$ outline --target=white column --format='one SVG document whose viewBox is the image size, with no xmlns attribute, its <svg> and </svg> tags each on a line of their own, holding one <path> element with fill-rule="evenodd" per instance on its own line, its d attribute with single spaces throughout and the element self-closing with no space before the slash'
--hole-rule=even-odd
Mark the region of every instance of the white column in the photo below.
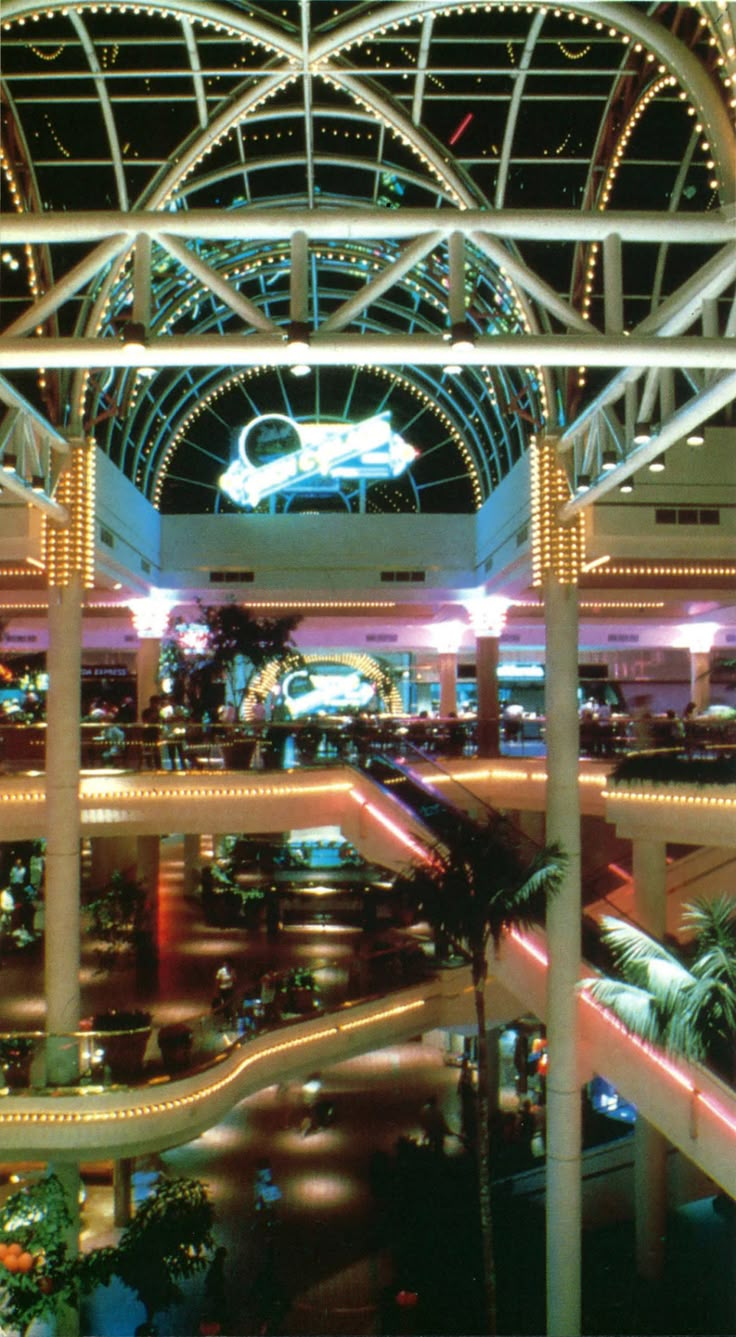
<svg viewBox="0 0 736 1337">
<path fill-rule="evenodd" d="M 451 652 L 441 652 L 438 657 L 440 692 L 439 714 L 444 718 L 457 712 L 457 653 Z"/>
<path fill-rule="evenodd" d="M 547 1331 L 550 1337 L 574 1337 L 581 1332 L 581 1107 L 577 1057 L 578 1035 L 576 986 L 579 972 L 581 927 L 580 814 L 578 785 L 577 630 L 577 587 L 561 584 L 552 574 L 545 576 L 547 767 L 547 841 L 559 841 L 567 860 L 561 888 L 547 909 L 547 930 L 549 959 L 547 993 L 547 1030 L 549 1054 L 547 1089 L 547 1158 L 546 1169 Z"/>
<path fill-rule="evenodd" d="M 690 697 L 696 706 L 696 713 L 700 714 L 710 705 L 710 654 L 706 651 L 691 651 L 690 658 Z"/>
<path fill-rule="evenodd" d="M 185 834 L 183 843 L 184 865 L 184 890 L 186 896 L 194 893 L 196 889 L 201 861 L 201 837 L 197 834 Z"/>
<path fill-rule="evenodd" d="M 498 689 L 499 636 L 483 634 L 478 636 L 476 643 L 477 724 L 477 756 L 483 758 L 499 757 L 500 747 L 500 714 Z"/>
<path fill-rule="evenodd" d="M 134 835 L 93 837 L 90 842 L 90 880 L 93 891 L 100 892 L 110 881 L 114 872 L 118 872 L 135 879 L 137 875 L 138 855 L 138 841 Z"/>
<path fill-rule="evenodd" d="M 172 599 L 166 591 L 155 591 L 148 596 L 131 599 L 128 603 L 139 640 L 137 655 L 137 717 L 139 721 L 152 695 L 159 695 L 159 662 L 161 641 L 166 632 L 172 607 Z"/>
<path fill-rule="evenodd" d="M 119 1158 L 113 1162 L 113 1185 L 114 1225 L 120 1229 L 130 1222 L 132 1215 L 132 1172 L 134 1161 L 130 1158 Z"/>
<path fill-rule="evenodd" d="M 667 1139 L 639 1114 L 635 1127 L 634 1154 L 635 1178 L 635 1237 L 637 1274 L 646 1280 L 654 1281 L 661 1277 L 664 1264 L 667 1204 Z M 666 847 L 665 842 L 635 839 L 633 845 L 634 905 L 637 920 L 643 929 L 661 941 L 666 931 Z"/>
<path fill-rule="evenodd" d="M 80 820 L 79 797 L 80 744 L 80 697 L 82 617 L 81 581 L 78 575 L 71 576 L 69 586 L 49 589 L 49 641 L 47 663 L 49 682 L 47 704 L 46 755 L 46 805 L 47 837 L 45 883 L 45 979 L 46 1031 L 53 1033 L 77 1031 L 80 1017 Z M 58 1069 L 53 1046 L 48 1047 L 49 1077 L 60 1081 L 72 1075 Z"/>
<path fill-rule="evenodd" d="M 79 1252 L 80 1218 L 80 1206 L 79 1202 L 81 1182 L 78 1162 L 70 1161 L 58 1161 L 48 1167 L 59 1180 L 64 1190 L 67 1207 L 71 1218 L 69 1225 L 64 1232 L 64 1240 L 69 1258 L 76 1258 Z M 79 1302 L 72 1305 L 64 1303 L 58 1308 L 55 1317 L 55 1331 L 59 1337 L 78 1337 L 80 1330 Z"/>
<path fill-rule="evenodd" d="M 704 711 L 710 703 L 710 651 L 721 628 L 720 624 L 715 622 L 701 622 L 693 621 L 680 627 L 673 643 L 676 647 L 686 648 L 690 654 L 690 698 L 695 703 L 698 713 Z"/>
<path fill-rule="evenodd" d="M 152 637 L 139 639 L 136 657 L 137 693 L 137 718 L 140 723 L 144 711 L 148 705 L 151 697 L 160 693 L 159 680 L 159 665 L 161 646 L 161 639 Z"/>
<path fill-rule="evenodd" d="M 477 753 L 479 757 L 498 757 L 500 750 L 500 712 L 498 694 L 499 643 L 510 601 L 503 596 L 479 593 L 465 604 L 476 639 L 477 727 Z"/>
<path fill-rule="evenodd" d="M 661 941 L 666 931 L 666 846 L 664 842 L 637 838 L 632 843 L 635 914 L 640 926 L 647 932 Z"/>
</svg>

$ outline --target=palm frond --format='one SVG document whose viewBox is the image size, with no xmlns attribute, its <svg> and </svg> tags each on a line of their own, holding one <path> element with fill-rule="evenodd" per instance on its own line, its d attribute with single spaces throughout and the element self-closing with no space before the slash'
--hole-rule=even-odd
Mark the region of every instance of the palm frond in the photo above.
<svg viewBox="0 0 736 1337">
<path fill-rule="evenodd" d="M 736 950 L 736 899 L 728 893 L 724 893 L 719 896 L 708 899 L 700 897 L 684 905 L 682 919 L 683 925 L 695 934 L 699 944 L 708 946 L 718 942 L 729 945 Z"/>
<path fill-rule="evenodd" d="M 646 989 L 621 981 L 604 978 L 597 978 L 582 981 L 594 1000 L 614 1013 L 629 1031 L 649 1043 L 663 1045 L 666 1041 L 666 1033 L 658 1010 L 651 995 Z"/>
<path fill-rule="evenodd" d="M 605 916 L 601 919 L 603 940 L 610 949 L 616 964 L 631 981 L 643 987 L 647 987 L 651 968 L 655 962 L 669 968 L 674 979 L 679 975 L 683 984 L 689 980 L 690 974 L 684 965 L 665 947 L 636 926 L 611 916 Z"/>
<path fill-rule="evenodd" d="M 665 1015 L 681 1006 L 684 996 L 693 986 L 693 976 L 676 958 L 664 959 L 655 956 L 646 966 L 646 986 Z"/>
</svg>

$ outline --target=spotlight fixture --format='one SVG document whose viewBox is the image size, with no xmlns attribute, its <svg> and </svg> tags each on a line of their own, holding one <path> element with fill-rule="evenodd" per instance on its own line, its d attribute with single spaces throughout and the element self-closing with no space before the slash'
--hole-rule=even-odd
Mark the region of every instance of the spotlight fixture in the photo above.
<svg viewBox="0 0 736 1337">
<path fill-rule="evenodd" d="M 289 349 L 299 360 L 291 365 L 290 370 L 292 375 L 300 377 L 310 374 L 311 367 L 307 360 L 309 355 L 310 337 L 310 331 L 307 322 L 293 321 L 288 326 L 286 338 Z"/>
<path fill-rule="evenodd" d="M 634 444 L 640 445 L 648 443 L 652 438 L 652 427 L 650 423 L 646 421 L 641 421 L 636 423 L 633 438 Z"/>
<path fill-rule="evenodd" d="M 143 322 L 132 320 L 125 323 L 122 329 L 121 336 L 121 341 L 128 352 L 132 355 L 137 355 L 145 352 L 146 340 L 146 330 Z"/>
<path fill-rule="evenodd" d="M 468 321 L 452 323 L 449 341 L 453 352 L 457 355 L 466 355 L 474 349 L 475 342 L 472 329 Z"/>
<path fill-rule="evenodd" d="M 33 474 L 30 485 L 32 491 L 36 493 L 45 493 L 45 481 L 43 476 Z"/>
<path fill-rule="evenodd" d="M 18 460 L 16 454 L 5 450 L 2 460 L 2 470 L 9 473 L 16 473 Z"/>
<path fill-rule="evenodd" d="M 612 470 L 616 467 L 618 460 L 616 452 L 610 449 L 602 451 L 601 462 L 601 472 L 608 472 Z"/>
<path fill-rule="evenodd" d="M 664 471 L 666 466 L 664 454 L 656 457 L 650 462 L 648 467 L 650 472 L 658 473 Z"/>
<path fill-rule="evenodd" d="M 623 480 L 619 487 L 620 494 L 629 494 L 633 492 L 634 488 L 634 483 L 632 478 L 628 478 Z"/>
<path fill-rule="evenodd" d="M 589 490 L 591 483 L 591 476 L 586 473 L 582 473 L 577 476 L 576 493 L 581 494 Z"/>
<path fill-rule="evenodd" d="M 687 435 L 686 440 L 687 445 L 694 447 L 699 447 L 705 445 L 705 438 L 703 428 L 696 428 Z"/>
</svg>

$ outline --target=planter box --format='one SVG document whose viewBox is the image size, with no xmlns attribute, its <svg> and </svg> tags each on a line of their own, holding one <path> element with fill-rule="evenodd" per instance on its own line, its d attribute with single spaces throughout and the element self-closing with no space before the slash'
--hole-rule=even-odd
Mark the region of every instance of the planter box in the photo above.
<svg viewBox="0 0 736 1337">
<path fill-rule="evenodd" d="M 162 1027 L 158 1030 L 158 1043 L 164 1065 L 168 1072 L 179 1072 L 191 1066 L 193 1047 L 193 1032 L 189 1026 L 184 1023 L 175 1023 Z"/>
</svg>

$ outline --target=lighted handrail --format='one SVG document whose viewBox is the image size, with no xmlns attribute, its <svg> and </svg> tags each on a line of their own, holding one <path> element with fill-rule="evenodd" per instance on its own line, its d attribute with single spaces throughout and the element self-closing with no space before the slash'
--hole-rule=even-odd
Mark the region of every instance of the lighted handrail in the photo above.
<svg viewBox="0 0 736 1337">
<path fill-rule="evenodd" d="M 528 834 L 504 812 L 499 810 L 457 779 L 447 767 L 419 749 L 413 748 L 417 755 L 417 760 L 432 766 L 461 791 L 475 808 L 481 806 L 492 824 L 505 827 L 513 833 L 514 839 L 536 853 L 543 845 Z M 401 760 L 393 760 L 393 764 L 405 773 L 408 780 L 420 786 L 429 786 L 428 792 L 446 811 L 449 816 L 454 816 L 460 827 L 464 825 L 479 829 L 482 824 L 471 818 L 464 808 L 447 797 L 444 789 L 440 792 L 431 787 L 431 781 L 426 781 L 424 777 L 406 767 L 402 768 Z M 432 819 L 425 817 L 405 799 L 405 807 L 424 822 L 428 829 L 432 829 Z M 370 769 L 363 767 L 363 772 L 380 784 L 380 780 L 371 775 Z M 444 841 L 445 837 L 437 831 L 438 840 Z"/>
<path fill-rule="evenodd" d="M 362 1004 L 389 999 L 399 986 L 375 988 L 375 981 L 369 981 L 374 987 L 328 1008 L 317 1003 L 311 1011 L 263 1020 L 255 1029 L 250 1029 L 246 1014 L 236 1015 L 229 1024 L 212 1011 L 182 1018 L 175 1022 L 99 1030 L 88 1027 L 66 1032 L 24 1031 L 0 1032 L 0 1068 L 6 1080 L 0 1080 L 0 1100 L 22 1091 L 37 1096 L 72 1097 L 89 1092 L 133 1087 L 142 1089 L 196 1074 L 218 1065 L 234 1050 L 257 1038 L 287 1030 L 293 1026 L 318 1017 L 325 1019 L 338 1018 Z M 107 1061 L 110 1040 L 146 1036 L 146 1054 L 164 1031 L 191 1031 L 192 1049 L 189 1057 L 168 1071 L 163 1053 L 160 1061 L 140 1058 L 140 1076 L 132 1080 L 116 1078 Z M 413 940 L 407 939 L 362 959 L 363 967 L 383 964 L 393 956 L 398 960 Z M 422 953 L 423 969 L 413 981 L 403 981 L 403 987 L 436 977 L 438 972 Z M 60 1054 L 70 1075 L 68 1081 L 57 1077 Z M 17 1051 L 17 1060 L 6 1056 L 13 1050 Z M 47 1072 L 52 1063 L 56 1072 L 49 1077 Z M 419 952 L 411 960 L 418 964 Z"/>
<path fill-rule="evenodd" d="M 732 785 L 736 783 L 736 745 L 729 743 L 710 743 L 695 750 L 688 746 L 649 749 L 630 753 L 613 767 L 608 778 L 608 782 L 612 787 L 641 781 L 660 784 Z"/>
</svg>

